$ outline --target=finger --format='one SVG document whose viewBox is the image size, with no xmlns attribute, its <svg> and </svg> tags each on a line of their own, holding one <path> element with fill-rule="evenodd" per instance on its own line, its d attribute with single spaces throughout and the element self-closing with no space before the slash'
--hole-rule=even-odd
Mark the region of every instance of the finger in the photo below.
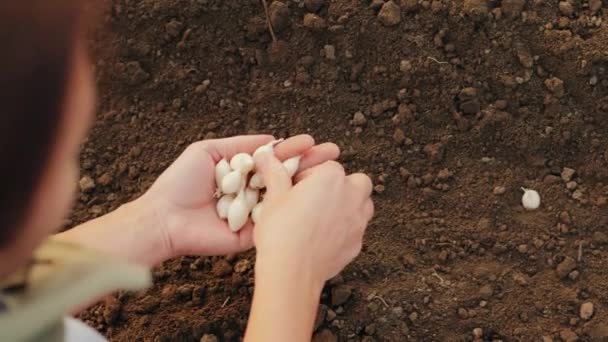
<svg viewBox="0 0 608 342">
<path fill-rule="evenodd" d="M 201 142 L 207 151 L 212 157 L 216 163 L 220 161 L 223 158 L 229 159 L 238 153 L 247 153 L 251 154 L 259 147 L 275 139 L 270 135 L 243 135 L 228 138 L 216 139 L 204 141 Z"/>
<path fill-rule="evenodd" d="M 314 146 L 315 142 L 311 136 L 306 134 L 302 134 L 287 139 L 283 142 L 277 145 L 274 150 L 275 155 L 279 160 L 283 161 L 292 157 L 304 154 L 307 151 Z"/>
<path fill-rule="evenodd" d="M 270 201 L 273 198 L 285 193 L 292 187 L 292 183 L 287 171 L 281 162 L 271 153 L 266 152 L 264 153 L 260 153 L 256 156 L 255 161 L 257 170 L 261 173 L 263 181 L 267 189 L 266 196 Z"/>
<path fill-rule="evenodd" d="M 371 196 L 373 189 L 373 184 L 369 176 L 363 173 L 356 173 L 348 176 L 347 180 L 352 187 L 354 192 L 355 192 L 354 196 L 361 199 L 362 202 L 367 199 Z"/>
<path fill-rule="evenodd" d="M 340 149 L 336 144 L 330 143 L 324 143 L 319 145 L 314 146 L 304 153 L 300 162 L 299 170 L 304 170 L 309 168 L 323 163 L 329 160 L 335 160 L 339 157 L 340 153 Z"/>
<path fill-rule="evenodd" d="M 320 164 L 306 169 L 297 174 L 294 179 L 294 183 L 300 182 L 315 173 L 320 172 L 333 171 L 329 174 L 333 177 L 344 177 L 345 173 L 343 166 L 339 163 L 333 160 L 329 160 L 324 162 Z"/>
</svg>

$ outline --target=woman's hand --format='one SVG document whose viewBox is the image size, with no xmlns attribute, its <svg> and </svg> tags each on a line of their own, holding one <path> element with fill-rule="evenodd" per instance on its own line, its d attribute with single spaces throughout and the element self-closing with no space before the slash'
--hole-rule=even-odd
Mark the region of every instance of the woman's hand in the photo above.
<svg viewBox="0 0 608 342">
<path fill-rule="evenodd" d="M 216 200 L 214 196 L 216 188 L 214 177 L 215 164 L 223 158 L 229 159 L 238 152 L 253 153 L 258 147 L 274 139 L 271 135 L 258 135 L 256 136 L 241 136 L 230 138 L 197 142 L 189 146 L 177 160 L 166 170 L 143 196 L 137 200 L 139 207 L 152 208 L 152 221 L 159 225 L 160 238 L 167 257 L 190 254 L 201 255 L 216 255 L 240 252 L 253 247 L 253 226 L 250 222 L 236 234 L 230 231 L 225 221 L 220 219 L 216 213 Z M 286 140 L 275 147 L 275 155 L 281 160 L 303 154 L 299 170 L 304 170 L 327 161 L 335 159 L 339 156 L 339 148 L 334 144 L 328 143 L 315 146 L 313 138 L 307 135 L 299 135 Z"/>
<path fill-rule="evenodd" d="M 298 184 L 294 186 L 280 162 L 270 154 L 257 157 L 256 161 L 267 188 L 262 215 L 254 230 L 257 252 L 255 293 L 245 341 L 310 341 L 320 295 L 324 282 L 338 273 L 359 254 L 365 229 L 374 212 L 374 207 L 371 199 L 372 183 L 368 176 L 361 174 L 346 175 L 342 165 L 329 161 L 301 172 L 296 178 Z"/>
</svg>

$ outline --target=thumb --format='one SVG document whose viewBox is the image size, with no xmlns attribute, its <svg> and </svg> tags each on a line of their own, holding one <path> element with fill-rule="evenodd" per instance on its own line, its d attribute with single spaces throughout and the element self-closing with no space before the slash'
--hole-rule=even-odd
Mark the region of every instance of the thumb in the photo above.
<svg viewBox="0 0 608 342">
<path fill-rule="evenodd" d="M 256 168 L 261 174 L 265 185 L 267 189 L 267 197 L 271 198 L 282 194 L 290 190 L 292 186 L 292 182 L 283 164 L 271 153 L 264 152 L 266 153 L 259 153 L 255 159 Z"/>
</svg>

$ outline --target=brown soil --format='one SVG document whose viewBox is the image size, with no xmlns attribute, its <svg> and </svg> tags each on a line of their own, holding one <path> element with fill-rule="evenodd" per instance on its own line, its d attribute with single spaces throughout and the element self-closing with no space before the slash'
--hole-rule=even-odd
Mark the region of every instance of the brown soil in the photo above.
<svg viewBox="0 0 608 342">
<path fill-rule="evenodd" d="M 574 0 L 560 4 L 555 0 L 400 0 L 383 6 L 383 1 L 335 0 L 290 0 L 269 6 L 279 42 L 273 43 L 266 28 L 263 6 L 258 0 L 115 0 L 106 24 L 114 34 L 102 39 L 105 52 L 97 63 L 101 92 L 99 117 L 82 154 L 82 173 L 96 180 L 95 190 L 81 195 L 70 225 L 96 217 L 141 194 L 188 144 L 200 139 L 264 131 L 283 137 L 308 132 L 319 141 L 335 141 L 343 150 L 343 161 L 351 172 L 361 170 L 374 177 L 377 210 L 360 257 L 325 288 L 315 341 L 473 341 L 559 341 L 588 340 L 608 330 L 608 209 L 608 54 L 608 27 L 602 22 L 608 7 L 599 0 Z M 207 258 L 187 257 L 167 262 L 155 271 L 155 287 L 143 293 L 115 295 L 80 316 L 114 341 L 200 341 L 239 341 L 244 333 L 253 285 L 252 271 L 253 253 L 235 256 Z M 521 205 L 521 186 L 539 190 L 543 203 L 538 211 L 525 211 Z M 593 316 L 581 315 L 581 304 L 593 303 Z M 304 15 L 320 4 L 315 16 Z"/>
</svg>

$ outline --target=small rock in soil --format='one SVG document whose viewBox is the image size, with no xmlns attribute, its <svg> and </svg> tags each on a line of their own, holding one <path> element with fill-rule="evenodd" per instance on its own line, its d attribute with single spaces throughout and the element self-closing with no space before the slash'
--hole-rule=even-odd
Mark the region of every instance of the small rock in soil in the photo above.
<svg viewBox="0 0 608 342">
<path fill-rule="evenodd" d="M 405 12 L 405 13 L 409 13 L 413 12 L 417 10 L 419 5 L 418 2 L 418 0 L 402 0 L 400 1 L 401 7 Z"/>
<path fill-rule="evenodd" d="M 327 25 L 325 19 L 324 19 L 317 15 L 312 13 L 307 13 L 304 17 L 303 23 L 304 27 L 306 27 L 314 31 L 322 31 L 326 29 Z"/>
<path fill-rule="evenodd" d="M 493 287 L 490 285 L 485 285 L 480 288 L 478 293 L 479 297 L 483 299 L 487 299 L 491 298 L 494 292 Z"/>
<path fill-rule="evenodd" d="M 488 2 L 485 0 L 464 0 L 463 9 L 464 13 L 475 19 L 481 19 L 487 16 L 489 11 Z"/>
<path fill-rule="evenodd" d="M 608 236 L 606 233 L 599 231 L 597 231 L 593 233 L 593 242 L 599 245 L 604 245 L 608 243 Z"/>
<path fill-rule="evenodd" d="M 481 339 L 483 336 L 483 329 L 481 328 L 477 328 L 473 329 L 473 337 L 476 339 Z"/>
<path fill-rule="evenodd" d="M 574 13 L 574 9 L 572 3 L 571 5 L 570 1 L 561 1 L 559 4 L 559 9 L 562 15 L 570 17 Z"/>
<path fill-rule="evenodd" d="M 103 174 L 97 179 L 97 183 L 103 186 L 107 186 L 111 184 L 113 179 L 113 177 L 107 172 Z"/>
<path fill-rule="evenodd" d="M 501 195 L 505 193 L 506 192 L 506 188 L 503 186 L 497 186 L 493 189 L 493 193 L 496 195 Z"/>
<path fill-rule="evenodd" d="M 355 126 L 361 126 L 365 125 L 367 121 L 363 113 L 359 111 L 354 114 L 352 122 Z"/>
<path fill-rule="evenodd" d="M 271 23 L 273 28 L 276 33 L 282 32 L 284 30 L 289 26 L 290 20 L 290 11 L 288 7 L 283 2 L 279 1 L 274 1 L 269 7 L 270 17 Z"/>
<path fill-rule="evenodd" d="M 378 14 L 378 18 L 381 23 L 386 26 L 393 26 L 399 24 L 401 21 L 401 10 L 399 6 L 394 1 L 390 0 L 383 5 Z"/>
<path fill-rule="evenodd" d="M 326 0 L 305 0 L 304 3 L 305 6 L 308 11 L 313 12 L 317 12 L 326 2 Z"/>
<path fill-rule="evenodd" d="M 562 80 L 556 77 L 545 79 L 544 83 L 547 88 L 555 97 L 560 98 L 564 96 L 565 92 L 564 84 Z"/>
<path fill-rule="evenodd" d="M 520 16 L 525 4 L 525 0 L 502 0 L 501 5 L 501 9 L 504 14 L 509 17 L 515 18 Z"/>
<path fill-rule="evenodd" d="M 589 7 L 590 11 L 594 14 L 599 11 L 602 7 L 602 0 L 590 0 L 589 3 Z"/>
<path fill-rule="evenodd" d="M 394 141 L 399 145 L 403 144 L 403 143 L 405 140 L 406 139 L 405 134 L 400 128 L 396 128 L 394 132 L 393 137 Z"/>
<path fill-rule="evenodd" d="M 200 342 L 218 342 L 218 338 L 214 335 L 210 334 L 206 334 L 201 337 Z"/>
<path fill-rule="evenodd" d="M 569 212 L 564 210 L 565 211 L 560 212 L 559 219 L 560 222 L 566 224 L 572 224 L 572 220 L 570 215 Z"/>
<path fill-rule="evenodd" d="M 331 300 L 332 306 L 338 306 L 343 304 L 347 302 L 350 297 L 352 293 L 352 287 L 345 285 L 340 285 L 333 288 L 332 287 L 331 296 Z"/>
<path fill-rule="evenodd" d="M 581 305 L 580 310 L 580 318 L 584 320 L 588 320 L 593 316 L 594 312 L 594 307 L 593 303 L 589 302 L 586 302 Z"/>
<path fill-rule="evenodd" d="M 435 144 L 427 144 L 423 149 L 423 151 L 432 162 L 440 162 L 443 158 L 445 149 L 442 143 L 437 143 Z"/>
<path fill-rule="evenodd" d="M 217 276 L 225 276 L 231 273 L 232 273 L 232 267 L 229 262 L 224 259 L 220 259 L 214 264 L 213 269 L 213 273 Z"/>
<path fill-rule="evenodd" d="M 326 320 L 329 322 L 333 321 L 336 317 L 337 315 L 336 311 L 331 310 L 333 309 L 328 309 L 327 312 Z M 342 309 L 342 307 L 337 308 L 340 309 Z"/>
<path fill-rule="evenodd" d="M 557 266 L 556 271 L 559 277 L 563 279 L 567 277 L 569 273 L 573 271 L 576 267 L 577 265 L 575 260 L 571 257 L 567 257 Z"/>
<path fill-rule="evenodd" d="M 95 188 L 95 184 L 94 180 L 90 177 L 85 175 L 85 176 L 82 177 L 79 182 L 79 187 L 81 191 L 86 193 L 91 191 Z"/>
<path fill-rule="evenodd" d="M 175 38 L 179 36 L 183 27 L 183 23 L 180 22 L 174 19 L 165 25 L 165 29 L 167 33 L 171 38 Z"/>
<path fill-rule="evenodd" d="M 561 173 L 561 177 L 563 181 L 567 182 L 571 180 L 575 173 L 575 170 L 567 167 L 564 167 Z"/>
<path fill-rule="evenodd" d="M 401 60 L 400 63 L 400 71 L 404 73 L 406 73 L 412 70 L 412 65 L 410 61 L 406 60 Z"/>
<path fill-rule="evenodd" d="M 335 51 L 335 47 L 332 45 L 325 45 L 324 48 L 325 58 L 331 60 L 335 60 L 336 58 Z"/>
<path fill-rule="evenodd" d="M 312 339 L 312 342 L 337 342 L 338 340 L 331 330 L 325 329 L 320 332 L 314 335 Z"/>
<path fill-rule="evenodd" d="M 561 330 L 559 335 L 563 342 L 573 342 L 578 341 L 578 336 L 572 330 L 568 329 Z"/>
</svg>

